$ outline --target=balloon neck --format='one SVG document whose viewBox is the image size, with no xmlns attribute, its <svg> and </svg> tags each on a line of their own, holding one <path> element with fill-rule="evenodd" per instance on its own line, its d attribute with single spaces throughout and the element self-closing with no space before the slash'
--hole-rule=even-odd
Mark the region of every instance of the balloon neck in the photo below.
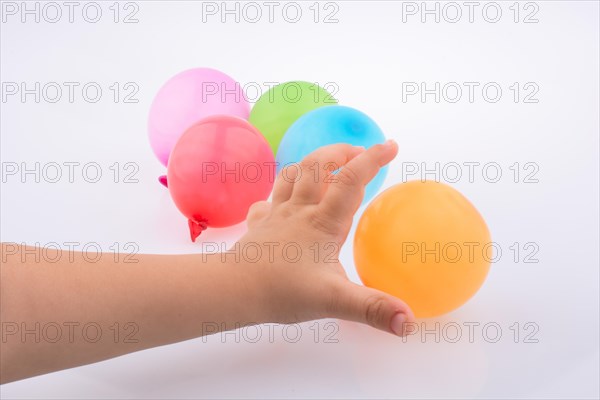
<svg viewBox="0 0 600 400">
<path fill-rule="evenodd" d="M 167 177 L 166 175 L 162 175 L 158 177 L 158 180 L 163 186 L 168 188 Z"/>
<path fill-rule="evenodd" d="M 190 232 L 190 235 L 192 242 L 195 242 L 196 238 L 205 230 L 207 229 L 207 221 L 200 219 L 202 220 L 196 220 L 188 219 L 188 224 Z"/>
</svg>

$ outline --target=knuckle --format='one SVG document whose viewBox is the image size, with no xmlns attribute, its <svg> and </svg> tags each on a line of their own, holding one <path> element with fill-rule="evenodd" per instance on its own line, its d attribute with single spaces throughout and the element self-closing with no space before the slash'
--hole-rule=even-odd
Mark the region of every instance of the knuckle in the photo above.
<svg viewBox="0 0 600 400">
<path fill-rule="evenodd" d="M 299 164 L 301 170 L 307 170 L 314 169 L 316 164 L 318 164 L 318 160 L 311 155 L 309 155 L 302 159 Z"/>
<path fill-rule="evenodd" d="M 267 209 L 268 203 L 267 201 L 260 201 L 253 203 L 249 208 L 247 214 L 247 219 L 252 219 L 257 218 L 263 215 Z"/>
<path fill-rule="evenodd" d="M 283 179 L 283 181 L 290 183 L 295 183 L 300 178 L 301 174 L 299 170 L 299 166 L 298 163 L 291 163 L 282 168 L 281 172 L 279 174 L 278 179 Z"/>
<path fill-rule="evenodd" d="M 343 298 L 344 291 L 341 285 L 332 284 L 329 290 L 322 292 L 326 294 L 325 309 L 324 318 L 333 317 L 337 316 L 342 308 L 342 303 L 341 299 Z"/>
<path fill-rule="evenodd" d="M 264 201 L 260 201 L 253 203 L 250 207 L 248 213 L 250 214 L 255 213 L 262 209 L 262 208 L 264 205 Z"/>
<path fill-rule="evenodd" d="M 339 224 L 334 220 L 330 218 L 322 212 L 316 212 L 311 214 L 309 220 L 312 227 L 316 230 L 325 234 L 330 235 L 336 236 L 339 232 L 340 228 Z"/>
<path fill-rule="evenodd" d="M 298 217 L 299 209 L 297 205 L 287 202 L 273 207 L 271 210 L 272 214 L 280 218 L 286 219 L 286 220 L 291 218 Z"/>
<path fill-rule="evenodd" d="M 386 302 L 383 296 L 379 295 L 374 295 L 369 297 L 365 300 L 366 304 L 365 309 L 365 319 L 368 324 L 374 327 L 383 325 L 385 317 L 385 306 Z"/>
<path fill-rule="evenodd" d="M 357 185 L 359 182 L 359 178 L 357 173 L 351 168 L 347 166 L 342 167 L 336 175 L 337 181 L 341 183 L 342 185 L 351 186 Z"/>
</svg>

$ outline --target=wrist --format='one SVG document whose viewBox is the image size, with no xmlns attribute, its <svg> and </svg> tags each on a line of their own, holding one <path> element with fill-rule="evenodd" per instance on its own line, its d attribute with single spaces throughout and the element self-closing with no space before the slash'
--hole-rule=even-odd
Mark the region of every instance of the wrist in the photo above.
<svg viewBox="0 0 600 400">
<path fill-rule="evenodd" d="M 256 260 L 245 255 L 243 251 L 234 247 L 226 253 L 219 253 L 208 255 L 208 263 L 217 275 L 217 279 L 214 283 L 215 289 L 220 293 L 219 304 L 214 305 L 219 308 L 224 307 L 231 311 L 222 310 L 221 316 L 230 316 L 224 322 L 227 330 L 240 328 L 244 326 L 263 323 L 271 321 L 271 307 L 272 301 L 267 286 L 268 274 L 265 273 L 265 267 L 262 260 Z"/>
</svg>

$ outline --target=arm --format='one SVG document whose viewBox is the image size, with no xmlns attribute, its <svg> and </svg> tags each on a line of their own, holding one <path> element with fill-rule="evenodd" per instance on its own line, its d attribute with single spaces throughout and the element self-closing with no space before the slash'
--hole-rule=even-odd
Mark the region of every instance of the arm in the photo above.
<svg viewBox="0 0 600 400">
<path fill-rule="evenodd" d="M 253 205 L 248 215 L 248 231 L 234 247 L 234 252 L 249 246 L 260 250 L 261 257 L 250 261 L 234 255 L 136 255 L 137 264 L 103 255 L 98 262 L 90 263 L 79 253 L 60 254 L 58 250 L 45 249 L 46 256 L 35 262 L 33 255 L 24 256 L 26 249 L 10 244 L 2 244 L 2 266 L 0 270 L 0 308 L 2 327 L 0 374 L 2 383 L 99 361 L 128 353 L 197 337 L 220 330 L 228 330 L 251 324 L 271 322 L 291 323 L 329 317 L 359 321 L 398 335 L 403 334 L 403 324 L 414 319 L 410 309 L 400 300 L 379 291 L 351 283 L 347 278 L 335 252 L 333 263 L 326 252 L 315 261 L 314 246 L 333 245 L 337 252 L 346 239 L 354 215 L 362 200 L 365 184 L 397 154 L 397 146 L 391 142 L 367 150 L 340 144 L 320 148 L 301 163 L 302 176 L 294 182 L 279 177 L 275 184 L 272 203 L 260 202 Z M 325 170 L 318 170 L 320 175 L 315 180 L 314 162 L 321 166 L 331 162 L 344 166 L 331 183 L 327 183 Z M 48 329 L 48 336 L 55 337 L 55 324 L 61 327 L 62 335 L 58 340 L 36 340 L 36 322 Z M 292 261 L 280 249 L 290 242 L 299 250 L 299 258 Z M 87 338 L 82 333 L 83 324 L 96 323 L 103 331 L 98 337 L 95 325 L 88 329 Z M 137 331 L 134 341 L 126 340 L 125 326 Z M 209 333 L 205 328 L 208 322 L 211 327 Z"/>
</svg>

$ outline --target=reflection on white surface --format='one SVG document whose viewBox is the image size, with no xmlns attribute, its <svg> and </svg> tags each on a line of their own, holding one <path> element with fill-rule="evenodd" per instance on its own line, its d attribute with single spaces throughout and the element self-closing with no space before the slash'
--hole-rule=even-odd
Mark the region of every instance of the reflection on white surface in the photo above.
<svg viewBox="0 0 600 400">
<path fill-rule="evenodd" d="M 202 241 L 231 244 L 245 231 L 245 225 L 205 231 L 197 243 L 190 243 L 186 222 L 156 179 L 165 170 L 154 158 L 146 137 L 146 117 L 151 98 L 168 76 L 196 65 L 219 68 L 245 82 L 282 82 L 294 79 L 337 83 L 339 103 L 365 110 L 400 147 L 399 158 L 392 163 L 385 186 L 403 181 L 402 163 L 495 162 L 502 166 L 503 179 L 496 183 L 464 179 L 452 184 L 478 207 L 503 251 L 479 293 L 464 307 L 444 317 L 426 321 L 427 326 L 497 323 L 503 336 L 493 344 L 477 330 L 472 344 L 464 334 L 456 343 L 415 335 L 403 340 L 354 323 L 338 321 L 337 344 L 314 339 L 313 321 L 302 325 L 302 338 L 294 344 L 278 334 L 272 341 L 264 334 L 258 342 L 236 341 L 234 334 L 212 336 L 142 352 L 99 363 L 0 386 L 1 398 L 304 398 L 308 397 L 481 398 L 529 397 L 542 398 L 599 398 L 598 151 L 598 2 L 537 1 L 539 24 L 513 24 L 508 16 L 497 24 L 476 23 L 401 23 L 402 2 L 356 2 L 339 2 L 338 24 L 222 24 L 216 19 L 201 24 L 201 2 L 139 2 L 138 24 L 22 24 L 11 20 L 1 25 L 2 82 L 97 81 L 107 88 L 114 82 L 137 82 L 139 103 L 33 102 L 5 101 L 0 120 L 2 162 L 98 162 L 108 178 L 94 184 L 83 181 L 51 183 L 9 178 L 1 184 L 1 240 L 30 243 L 96 242 L 106 249 L 114 243 L 136 242 L 141 253 L 189 253 L 202 251 Z M 506 91 L 500 102 L 401 102 L 401 82 L 454 82 L 498 82 Z M 514 103 L 508 86 L 532 81 L 539 85 L 539 104 Z M 137 183 L 113 183 L 108 168 L 116 162 L 138 164 Z M 539 164 L 538 183 L 514 182 L 509 167 L 516 162 Z M 516 259 L 511 245 L 537 244 L 536 263 L 525 263 L 523 249 Z M 351 279 L 357 281 L 348 242 L 340 257 Z M 525 342 L 527 323 L 537 325 L 536 342 Z"/>
</svg>

